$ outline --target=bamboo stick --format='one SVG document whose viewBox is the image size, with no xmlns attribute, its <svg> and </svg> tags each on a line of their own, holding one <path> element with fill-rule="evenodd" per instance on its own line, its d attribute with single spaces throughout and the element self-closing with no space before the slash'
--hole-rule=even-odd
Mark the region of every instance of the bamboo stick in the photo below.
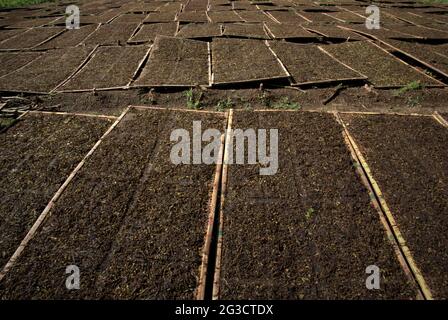
<svg viewBox="0 0 448 320">
<path fill-rule="evenodd" d="M 221 191 L 220 211 L 219 218 L 219 222 L 217 242 L 216 262 L 215 266 L 213 284 L 213 288 L 212 299 L 216 301 L 219 297 L 220 290 L 220 286 L 221 278 L 220 280 L 221 263 L 223 236 L 224 213 L 223 209 L 225 202 L 225 196 L 227 187 L 228 167 L 229 152 L 233 152 L 233 150 L 230 150 L 231 141 L 230 141 L 232 134 L 231 135 L 233 116 L 233 109 L 230 109 L 228 118 L 226 134 L 225 138 L 224 157 L 224 162 L 222 166 Z"/>
<path fill-rule="evenodd" d="M 207 279 L 207 273 L 209 261 L 210 250 L 213 236 L 214 232 L 214 225 L 216 217 L 216 213 L 218 194 L 219 186 L 221 178 L 222 164 L 222 160 L 224 149 L 224 133 L 221 137 L 221 143 L 218 155 L 215 172 L 212 192 L 209 209 L 209 215 L 205 240 L 204 246 L 202 252 L 202 261 L 200 269 L 200 274 L 199 281 L 196 298 L 198 300 L 204 300 L 205 296 L 205 290 Z"/>
<path fill-rule="evenodd" d="M 57 191 L 39 216 L 18 247 L 12 256 L 4 267 L 0 273 L 0 281 L 4 278 L 7 273 L 15 264 L 22 254 L 28 243 L 33 238 L 40 227 L 44 222 L 51 214 L 51 210 L 66 188 L 86 162 L 102 142 L 118 124 L 123 118 L 131 107 L 127 107 L 123 112 L 96 143 L 84 157 L 81 161 L 75 168 L 64 182 Z"/>
<path fill-rule="evenodd" d="M 433 116 L 435 119 L 437 121 L 442 125 L 448 128 L 448 121 L 443 118 L 436 110 L 434 114 L 433 115 Z"/>
<path fill-rule="evenodd" d="M 432 294 L 430 289 L 426 282 L 422 273 L 418 267 L 406 242 L 392 213 L 383 196 L 383 194 L 370 169 L 365 159 L 355 141 L 351 135 L 347 127 L 340 117 L 338 113 L 335 113 L 336 116 L 343 128 L 344 132 L 354 151 L 363 171 L 365 174 L 373 191 L 374 196 L 378 203 L 381 210 L 381 214 L 383 214 L 389 226 L 400 249 L 400 250 L 406 261 L 424 298 L 428 300 L 433 300 Z"/>
<path fill-rule="evenodd" d="M 191 109 L 173 108 L 169 108 L 154 106 L 146 106 L 132 105 L 131 108 L 138 109 L 145 109 L 160 110 L 171 111 L 190 112 L 203 113 L 218 114 L 224 116 L 226 115 L 226 113 L 221 111 L 207 110 L 195 110 Z"/>
<path fill-rule="evenodd" d="M 61 115 L 74 116 L 94 117 L 101 118 L 113 119 L 117 119 L 119 117 L 110 115 L 95 114 L 81 113 L 59 112 L 47 111 L 35 110 L 31 110 L 28 112 L 38 114 Z"/>
</svg>

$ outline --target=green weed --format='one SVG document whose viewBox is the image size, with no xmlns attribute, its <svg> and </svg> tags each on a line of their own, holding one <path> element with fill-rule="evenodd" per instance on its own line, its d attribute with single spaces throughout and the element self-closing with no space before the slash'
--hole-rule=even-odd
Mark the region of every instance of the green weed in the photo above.
<svg viewBox="0 0 448 320">
<path fill-rule="evenodd" d="M 413 81 L 411 82 L 399 89 L 394 92 L 395 97 L 396 96 L 399 96 L 407 92 L 416 90 L 424 88 L 424 86 L 419 82 L 421 81 Z"/>
<path fill-rule="evenodd" d="M 280 101 L 275 102 L 272 106 L 273 109 L 287 110 L 285 109 L 297 110 L 301 109 L 301 105 L 299 103 L 290 101 L 291 100 L 287 97 L 283 97 Z"/>
<path fill-rule="evenodd" d="M 224 110 L 232 108 L 235 105 L 233 101 L 229 96 L 227 99 L 219 101 L 217 105 L 216 104 L 216 109 L 219 111 L 224 111 Z"/>
<path fill-rule="evenodd" d="M 262 91 L 262 93 L 258 95 L 258 99 L 260 100 L 260 104 L 267 107 L 270 107 L 272 102 L 271 103 L 271 99 L 269 95 L 266 91 Z"/>
<path fill-rule="evenodd" d="M 408 97 L 407 100 L 407 106 L 411 108 L 413 108 L 421 105 L 421 103 L 423 99 L 421 96 L 418 96 L 414 97 Z"/>
<path fill-rule="evenodd" d="M 187 100 L 187 108 L 189 109 L 193 109 L 197 110 L 198 109 L 202 109 L 201 102 L 202 97 L 203 93 L 201 91 L 197 97 L 195 97 L 195 94 L 192 88 L 189 89 L 189 90 L 185 92 L 185 93 Z"/>
<path fill-rule="evenodd" d="M 312 219 L 315 213 L 315 210 L 312 208 L 310 208 L 306 211 L 305 216 L 306 220 L 308 221 Z"/>
<path fill-rule="evenodd" d="M 15 118 L 4 118 L 0 117 L 0 130 L 1 130 L 14 124 L 16 120 Z"/>
<path fill-rule="evenodd" d="M 54 0 L 0 0 L 0 8 L 12 8 L 24 6 L 37 4 L 45 2 L 54 2 Z"/>
</svg>

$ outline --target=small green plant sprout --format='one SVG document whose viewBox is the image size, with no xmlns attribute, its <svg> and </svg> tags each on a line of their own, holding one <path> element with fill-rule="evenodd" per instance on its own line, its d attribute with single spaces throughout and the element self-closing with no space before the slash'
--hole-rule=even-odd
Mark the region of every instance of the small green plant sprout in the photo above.
<svg viewBox="0 0 448 320">
<path fill-rule="evenodd" d="M 283 97 L 280 101 L 275 102 L 272 106 L 273 109 L 279 109 L 283 110 L 288 109 L 297 110 L 301 109 L 301 105 L 299 103 L 290 101 L 291 100 L 287 97 Z"/>
<path fill-rule="evenodd" d="M 315 211 L 312 207 L 308 209 L 305 214 L 305 217 L 307 221 L 310 221 L 313 217 L 315 213 Z"/>
<path fill-rule="evenodd" d="M 421 105 L 421 103 L 423 99 L 421 96 L 418 96 L 414 97 L 408 97 L 407 100 L 407 106 L 411 108 L 413 108 Z"/>
<path fill-rule="evenodd" d="M 268 93 L 266 91 L 262 91 L 261 94 L 258 95 L 258 99 L 260 100 L 261 105 L 268 107 L 272 106 L 271 105 L 271 100 Z"/>
<path fill-rule="evenodd" d="M 416 90 L 421 89 L 424 87 L 420 82 L 421 81 L 413 81 L 411 82 L 399 89 L 394 92 L 394 93 L 395 96 L 399 96 L 407 92 Z"/>
<path fill-rule="evenodd" d="M 13 118 L 4 118 L 0 117 L 0 131 L 4 129 L 13 125 L 17 120 Z"/>
<path fill-rule="evenodd" d="M 228 98 L 224 100 L 220 100 L 216 106 L 216 109 L 219 111 L 223 111 L 227 109 L 231 109 L 235 105 L 231 98 L 229 96 Z"/>
<path fill-rule="evenodd" d="M 185 92 L 185 93 L 187 100 L 187 108 L 190 109 L 200 109 L 202 108 L 201 104 L 202 94 L 203 96 L 202 92 L 200 92 L 198 97 L 196 97 L 192 88 L 191 88 Z"/>
</svg>

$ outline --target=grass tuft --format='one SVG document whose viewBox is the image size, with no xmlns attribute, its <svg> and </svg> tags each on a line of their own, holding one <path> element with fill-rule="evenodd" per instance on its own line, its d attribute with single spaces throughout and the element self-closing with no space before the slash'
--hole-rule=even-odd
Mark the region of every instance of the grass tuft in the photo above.
<svg viewBox="0 0 448 320">
<path fill-rule="evenodd" d="M 0 117 L 0 131 L 4 129 L 13 125 L 17 120 L 14 118 L 4 118 Z"/>
<path fill-rule="evenodd" d="M 299 103 L 290 101 L 291 100 L 287 97 L 283 97 L 280 101 L 275 102 L 272 106 L 273 109 L 277 109 L 284 110 L 286 109 L 297 110 L 301 109 L 301 105 Z"/>
<path fill-rule="evenodd" d="M 54 2 L 54 0 L 0 0 L 0 8 L 13 8 L 31 5 L 38 4 L 46 2 Z"/>
<path fill-rule="evenodd" d="M 315 213 L 315 210 L 312 208 L 310 208 L 306 211 L 305 216 L 306 220 L 308 221 L 312 219 Z"/>
<path fill-rule="evenodd" d="M 227 98 L 227 99 L 219 101 L 217 105 L 216 106 L 217 111 L 223 111 L 230 108 L 234 107 L 235 104 L 234 103 L 230 97 Z"/>
<path fill-rule="evenodd" d="M 395 97 L 396 96 L 399 96 L 407 92 L 416 90 L 424 88 L 423 87 L 423 85 L 419 82 L 421 81 L 413 81 L 411 82 L 399 89 L 394 92 Z"/>
<path fill-rule="evenodd" d="M 187 100 L 187 108 L 190 109 L 199 110 L 197 109 L 202 109 L 201 101 L 203 93 L 201 92 L 200 91 L 199 96 L 195 97 L 195 94 L 192 88 L 189 89 L 189 90 L 185 92 L 185 93 Z"/>
</svg>

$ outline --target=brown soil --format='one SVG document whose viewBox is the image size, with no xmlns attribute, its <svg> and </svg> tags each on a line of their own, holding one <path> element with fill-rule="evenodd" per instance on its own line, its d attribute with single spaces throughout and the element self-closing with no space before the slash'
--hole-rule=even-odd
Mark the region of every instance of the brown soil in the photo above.
<svg viewBox="0 0 448 320">
<path fill-rule="evenodd" d="M 338 28 L 334 26 L 321 25 L 313 24 L 308 24 L 304 25 L 305 29 L 316 32 L 323 35 L 325 38 L 332 39 L 358 40 L 365 40 L 365 37 L 362 36 L 354 32 L 350 32 L 350 31 Z"/>
<path fill-rule="evenodd" d="M 343 11 L 341 12 L 327 13 L 325 14 L 333 18 L 337 21 L 342 21 L 346 23 L 360 23 L 364 24 L 366 19 L 350 12 L 345 12 Z"/>
<path fill-rule="evenodd" d="M 448 120 L 448 113 L 441 113 L 441 115 L 447 122 Z"/>
<path fill-rule="evenodd" d="M 128 47 L 100 47 L 96 49 L 94 55 L 84 67 L 70 80 L 58 90 L 62 91 L 79 90 L 83 90 L 120 87 L 124 87 L 131 81 L 139 66 L 148 51 L 148 47 L 144 46 L 130 46 Z"/>
<path fill-rule="evenodd" d="M 317 40 L 319 36 L 306 30 L 300 25 L 296 23 L 294 24 L 284 24 L 280 25 L 277 23 L 266 23 L 266 26 L 269 30 L 272 35 L 277 39 L 298 39 Z"/>
<path fill-rule="evenodd" d="M 203 23 L 207 23 L 208 21 L 208 19 L 205 11 L 197 11 L 193 12 L 191 11 L 189 12 L 183 12 L 178 16 L 177 20 L 180 22 L 190 22 Z"/>
<path fill-rule="evenodd" d="M 291 108 L 305 110 L 331 111 L 335 110 L 365 112 L 373 111 L 382 112 L 420 113 L 429 114 L 436 110 L 447 114 L 448 89 L 426 87 L 401 93 L 394 89 L 385 90 L 366 85 L 361 81 L 347 81 L 340 87 L 340 81 L 290 87 L 290 80 L 282 74 L 280 78 L 270 77 L 273 72 L 272 65 L 278 66 L 278 60 L 274 59 L 271 51 L 266 51 L 263 40 L 249 40 L 254 42 L 240 50 L 233 44 L 227 47 L 221 61 L 217 60 L 214 52 L 211 61 L 215 72 L 216 63 L 220 64 L 225 76 L 229 76 L 230 81 L 210 87 L 195 84 L 208 84 L 208 75 L 209 69 L 206 42 L 212 47 L 216 37 L 223 37 L 221 30 L 224 26 L 212 23 L 192 23 L 186 24 L 180 23 L 178 37 L 193 38 L 203 41 L 197 43 L 198 51 L 195 45 L 167 45 L 154 62 L 147 60 L 133 77 L 147 80 L 142 86 L 137 88 L 73 93 L 60 93 L 41 95 L 29 93 L 39 87 L 50 88 L 57 78 L 64 76 L 73 63 L 77 63 L 78 55 L 75 50 L 81 50 L 82 42 L 80 47 L 74 47 L 73 59 L 71 54 L 60 56 L 61 52 L 66 52 L 81 41 L 85 30 L 94 29 L 99 22 L 106 24 L 98 31 L 84 39 L 92 45 L 100 45 L 99 53 L 104 50 L 104 44 L 118 45 L 124 48 L 135 48 L 140 42 L 134 42 L 129 39 L 142 29 L 135 39 L 141 36 L 144 43 L 152 42 L 155 36 L 164 34 L 164 28 L 150 34 L 146 31 L 158 24 L 148 20 L 137 28 L 142 13 L 150 13 L 155 20 L 168 18 L 167 26 L 175 26 L 180 22 L 175 20 L 175 15 L 185 13 L 187 17 L 203 19 L 209 2 L 205 0 L 188 1 L 182 11 L 179 1 L 164 3 L 128 1 L 83 0 L 78 2 L 81 9 L 81 26 L 87 25 L 80 30 L 66 30 L 63 16 L 66 5 L 56 2 L 40 4 L 32 10 L 24 9 L 0 12 L 0 40 L 15 46 L 18 55 L 12 55 L 7 58 L 9 52 L 0 52 L 0 77 L 2 72 L 22 75 L 11 78 L 14 87 L 26 93 L 0 92 L 0 128 L 7 124 L 19 114 L 15 108 L 21 111 L 28 109 L 43 109 L 47 110 L 118 115 L 130 104 L 139 105 L 155 105 L 165 108 L 187 108 L 186 90 L 193 86 L 195 99 L 200 97 L 200 108 L 207 110 L 222 110 L 231 107 L 240 110 L 284 108 Z M 338 12 L 336 16 L 344 13 L 343 7 L 364 14 L 365 6 L 344 3 L 339 6 L 311 6 L 296 2 L 292 3 L 283 0 L 251 2 L 230 2 L 226 0 L 211 0 L 210 4 L 217 16 L 223 16 L 236 13 L 240 14 L 251 23 L 240 21 L 236 24 L 227 24 L 227 34 L 234 29 L 232 37 L 255 37 L 260 30 L 257 20 L 264 19 L 263 10 L 276 14 L 284 19 L 281 24 L 267 20 L 271 24 L 277 27 L 277 35 L 287 36 L 287 43 L 277 45 L 299 48 L 294 42 L 306 42 L 319 43 L 324 47 L 330 47 L 327 43 L 340 43 L 346 40 L 361 40 L 365 37 L 350 31 L 340 30 L 337 26 L 353 27 L 360 32 L 366 31 L 385 41 L 389 38 L 404 38 L 414 41 L 411 45 L 406 42 L 407 50 L 415 52 L 426 62 L 443 67 L 447 50 L 446 35 L 440 30 L 448 30 L 444 24 L 436 23 L 427 25 L 439 30 L 435 34 L 431 30 L 413 26 L 406 22 L 387 17 L 383 12 L 392 5 L 404 6 L 396 11 L 407 12 L 414 12 L 433 20 L 446 20 L 442 14 L 427 14 L 425 10 L 442 10 L 441 6 L 416 9 L 416 4 L 381 4 L 381 28 L 378 32 L 367 30 L 363 24 L 352 24 L 340 22 L 321 13 L 328 11 Z M 97 272 L 99 286 L 106 297 L 128 294 L 126 286 L 126 275 L 119 269 L 121 264 L 133 272 L 137 269 L 128 266 L 133 262 L 119 255 L 119 251 L 136 261 L 140 261 L 133 252 L 129 252 L 133 247 L 121 249 L 121 241 L 127 246 L 130 242 L 121 232 L 118 240 L 111 250 L 110 257 L 117 257 L 118 264 L 110 269 L 117 284 L 108 282 L 105 269 L 110 267 L 104 263 L 101 275 Z M 131 62 L 136 58 L 131 55 L 123 55 L 120 64 L 113 54 L 100 61 L 94 57 L 89 64 L 91 80 L 99 79 L 105 83 L 120 83 L 137 69 Z M 30 29 L 7 29 L 11 26 L 15 26 L 45 22 L 48 17 L 56 19 L 55 25 L 64 32 L 36 48 L 42 56 L 32 63 L 21 69 L 22 64 L 28 61 L 26 56 L 34 54 L 30 48 L 49 38 L 45 35 L 32 35 Z M 393 81 L 400 80 L 399 86 L 418 79 L 414 78 L 415 73 L 413 67 L 401 63 L 399 59 L 413 63 L 404 56 L 394 52 L 394 56 L 389 55 L 386 64 L 391 60 L 405 68 L 396 70 L 388 65 L 378 72 L 388 76 L 392 69 Z M 331 75 L 340 66 L 336 62 L 323 69 L 320 62 L 310 52 L 309 57 L 310 62 L 299 71 L 308 76 L 314 76 L 315 71 L 321 69 L 319 75 Z M 127 195 L 122 195 L 122 190 L 117 191 L 111 179 L 97 190 L 92 187 L 95 196 L 104 189 L 101 200 L 118 195 L 117 203 Z M 342 62 L 346 57 L 348 66 L 360 60 L 352 47 L 347 46 L 340 52 Z M 293 11 L 311 15 L 319 20 L 308 23 Z M 140 290 L 136 281 L 129 288 L 136 288 L 136 294 L 143 298 L 146 293 Z M 383 65 L 383 60 L 377 59 L 368 69 L 375 69 Z M 300 52 L 291 52 L 288 56 L 295 61 L 302 56 Z M 139 17 L 134 24 L 121 23 L 120 19 L 133 19 Z M 9 76 L 0 79 L 1 86 L 9 86 Z M 162 288 L 169 288 L 170 285 L 157 280 L 152 281 Z M 365 58 L 369 61 L 379 54 L 368 51 Z M 134 225 L 140 226 L 140 221 L 147 221 L 146 217 L 133 220 Z M 49 25 L 38 30 L 48 32 L 55 29 Z M 65 231 L 58 241 L 62 241 L 62 237 L 70 238 L 69 232 Z M 103 229 L 109 226 L 105 219 L 100 221 Z M 191 297 L 191 286 L 187 287 L 185 295 Z M 65 46 L 66 51 L 47 49 Z M 112 196 L 107 193 L 109 184 L 112 185 Z M 83 259 L 87 264 L 91 261 L 87 253 L 82 253 L 89 258 Z M 438 266 L 437 258 L 433 258 L 432 265 Z M 297 121 L 306 131 L 307 124 Z M 338 161 L 327 155 L 328 162 Z M 176 88 L 167 86 L 174 82 L 174 86 L 188 86 Z M 119 158 L 110 160 L 116 162 L 124 158 L 119 154 Z M 96 235 L 93 227 L 86 231 Z M 303 28 L 314 31 L 303 34 Z M 94 176 L 100 176 L 96 181 L 102 179 L 101 171 Z M 244 8 L 245 10 L 232 11 L 232 8 Z M 295 20 L 295 24 L 287 21 L 288 17 Z M 142 183 L 140 188 L 140 192 L 146 192 Z M 186 282 L 191 283 L 197 272 Z M 134 193 L 135 188 L 130 190 L 123 188 L 127 192 Z M 116 240 L 106 240 L 106 246 Z M 434 40 L 445 36 L 443 42 Z M 412 33 L 416 35 L 410 35 L 393 30 Z M 161 88 L 155 81 L 163 82 Z M 91 82 L 85 82 L 86 87 L 90 87 Z M 372 79 L 379 76 L 373 72 Z M 61 267 L 59 276 L 65 272 Z M 382 48 L 391 49 L 381 43 Z M 442 81 L 446 82 L 445 78 L 438 76 Z M 240 30 L 241 25 L 245 25 L 244 30 Z M 76 245 L 71 242 L 73 251 Z M 73 70 L 80 66 L 73 65 Z M 116 51 L 128 52 L 126 49 Z M 78 212 L 70 211 L 76 216 Z M 133 229 L 124 226 L 128 231 Z M 122 163 L 120 168 L 127 166 Z M 264 61 L 269 56 L 269 62 Z M 358 63 L 364 65 L 364 60 Z M 136 140 L 141 141 L 140 135 Z M 316 166 L 321 163 L 318 159 Z M 34 69 L 27 69 L 30 65 Z M 81 204 L 75 208 L 82 208 Z M 23 46 L 20 37 L 24 40 Z M 12 90 L 7 87 L 3 90 Z M 320 127 L 319 123 L 314 126 Z"/>
<path fill-rule="evenodd" d="M 448 75 L 448 57 L 438 53 L 433 49 L 434 45 L 423 44 L 397 40 L 391 39 L 386 39 L 385 42 L 398 49 L 432 66 Z"/>
<path fill-rule="evenodd" d="M 298 14 L 313 22 L 326 22 L 335 23 L 338 21 L 333 18 L 320 12 L 310 12 L 298 11 Z"/>
<path fill-rule="evenodd" d="M 208 15 L 213 23 L 235 22 L 242 22 L 242 20 L 235 12 L 231 11 L 210 11 L 209 10 Z"/>
<path fill-rule="evenodd" d="M 448 90 L 436 88 L 412 90 L 398 95 L 396 90 L 377 90 L 371 89 L 367 90 L 359 88 L 348 88 L 340 93 L 332 102 L 332 107 L 339 110 L 343 110 L 347 107 L 352 110 L 361 111 L 398 112 L 409 113 L 422 113 L 427 114 L 437 110 L 442 111 L 447 109 L 445 101 L 448 99 Z"/>
<path fill-rule="evenodd" d="M 207 10 L 208 2 L 208 0 L 197 0 L 195 1 L 190 1 L 185 4 L 183 12 L 200 11 L 204 10 L 203 11 Z"/>
<path fill-rule="evenodd" d="M 0 284 L 0 298 L 91 299 L 193 299 L 197 283 L 202 249 L 208 216 L 209 199 L 215 169 L 213 165 L 173 165 L 170 160 L 170 152 L 172 144 L 169 140 L 171 130 L 181 128 L 191 131 L 192 121 L 202 120 L 202 128 L 216 128 L 223 132 L 225 123 L 223 116 L 182 112 L 145 111 L 131 111 L 103 142 L 68 187 L 43 227 L 26 249 L 16 265 Z M 65 286 L 65 267 L 72 264 L 77 265 L 81 271 L 81 290 L 68 291 Z"/>
<path fill-rule="evenodd" d="M 29 19 L 16 22 L 8 25 L 9 28 L 26 28 L 41 27 L 51 23 L 52 22 L 60 18 L 56 17 L 50 17 L 48 18 L 41 18 Z"/>
<path fill-rule="evenodd" d="M 370 42 L 361 41 L 359 42 L 348 42 L 341 44 L 322 46 L 323 48 L 337 59 L 347 64 L 362 74 L 367 76 L 369 82 L 378 87 L 398 86 L 402 86 L 414 81 L 419 81 L 423 84 L 431 85 L 440 84 L 432 78 L 416 71 L 398 60 L 391 55 L 370 43 Z"/>
<path fill-rule="evenodd" d="M 315 6 L 304 4 L 302 5 L 300 5 L 300 10 L 304 12 L 310 12 L 314 13 L 323 12 L 336 12 L 340 10 L 336 7 L 330 4 L 326 5 L 319 5 Z"/>
<path fill-rule="evenodd" d="M 25 32 L 12 37 L 0 43 L 0 49 L 25 49 L 34 47 L 44 41 L 59 33 L 65 29 L 60 28 L 56 27 L 54 28 L 40 28 L 30 29 Z"/>
<path fill-rule="evenodd" d="M 168 23 L 158 23 L 146 24 L 142 25 L 141 29 L 127 42 L 132 43 L 138 43 L 153 42 L 156 36 L 159 35 L 170 36 L 174 36 L 177 30 L 177 23 L 173 22 Z"/>
<path fill-rule="evenodd" d="M 186 38 L 209 38 L 214 37 L 221 36 L 221 24 L 208 23 L 206 24 L 188 24 L 184 26 L 181 26 L 179 31 L 176 36 Z"/>
<path fill-rule="evenodd" d="M 305 45 L 275 41 L 270 41 L 269 44 L 292 76 L 294 80 L 294 84 L 316 82 L 333 81 L 337 79 L 362 79 L 364 77 L 340 63 L 314 45 Z"/>
<path fill-rule="evenodd" d="M 161 12 L 175 12 L 175 13 L 180 11 L 182 7 L 183 4 L 179 2 L 172 2 L 174 3 L 170 3 L 160 6 L 160 8 L 158 10 Z"/>
<path fill-rule="evenodd" d="M 415 36 L 410 35 L 395 31 L 395 25 L 385 27 L 378 30 L 379 29 L 374 29 L 370 30 L 364 27 L 366 26 L 363 25 L 345 25 L 344 27 L 357 31 L 360 33 L 369 35 L 375 37 L 373 38 L 382 39 L 388 39 L 392 38 L 403 39 L 417 39 L 417 37 Z"/>
<path fill-rule="evenodd" d="M 136 29 L 138 25 L 137 23 L 123 23 L 118 25 L 116 24 L 112 25 L 101 25 L 100 28 L 93 33 L 86 39 L 83 42 L 83 44 L 88 45 L 124 45 L 132 35 Z"/>
<path fill-rule="evenodd" d="M 125 7 L 127 4 L 129 7 L 128 11 L 131 12 L 143 12 L 158 11 L 161 6 L 163 6 L 163 1 L 162 3 L 158 2 L 150 3 L 128 3 L 126 2 L 125 6 L 121 6 L 121 8 Z"/>
<path fill-rule="evenodd" d="M 390 9 L 382 8 L 381 7 L 380 16 L 380 23 L 384 25 L 385 24 L 399 24 L 403 25 L 407 23 L 395 17 L 390 15 L 389 16 L 387 11 Z M 365 8 L 364 8 L 360 10 L 355 10 L 351 9 L 349 10 L 354 11 L 364 16 L 368 16 L 367 15 L 365 11 Z"/>
<path fill-rule="evenodd" d="M 209 11 L 214 12 L 221 12 L 232 11 L 233 9 L 232 4 L 226 1 L 222 1 L 222 3 L 210 3 Z"/>
<path fill-rule="evenodd" d="M 120 13 L 116 10 L 111 9 L 113 10 L 106 11 L 102 11 L 98 14 L 86 16 L 81 16 L 80 21 L 81 24 L 95 24 L 102 23 L 104 24 L 111 20 L 119 14 Z"/>
<path fill-rule="evenodd" d="M 303 23 L 307 21 L 302 17 L 298 15 L 293 11 L 266 11 L 278 21 L 283 24 L 299 23 Z"/>
<path fill-rule="evenodd" d="M 271 39 L 266 33 L 264 29 L 262 24 L 224 24 L 224 29 L 223 36 L 236 37 L 240 37 L 260 39 Z"/>
<path fill-rule="evenodd" d="M 166 22 L 170 22 L 175 21 L 176 13 L 177 12 L 173 12 L 167 11 L 169 12 L 153 12 L 148 15 L 143 22 L 146 23 Z"/>
<path fill-rule="evenodd" d="M 242 10 L 244 11 L 238 11 L 237 14 L 246 22 L 250 23 L 254 23 L 261 22 L 259 23 L 266 22 L 270 22 L 274 21 L 261 11 L 246 11 Z"/>
<path fill-rule="evenodd" d="M 25 31 L 27 30 L 16 29 L 12 29 L 10 30 L 1 30 L 0 35 L 0 41 L 3 41 L 7 39 Z M 0 23 L 1 25 L 1 21 Z"/>
<path fill-rule="evenodd" d="M 203 84 L 208 84 L 208 50 L 207 43 L 199 41 L 169 37 L 162 37 L 158 36 L 151 50 L 149 61 L 145 66 L 140 76 L 134 83 L 135 86 L 193 86 Z"/>
<path fill-rule="evenodd" d="M 69 112 L 114 115 L 118 116 L 128 105 L 132 104 L 136 105 L 143 104 L 151 104 L 148 100 L 136 90 L 113 90 L 111 91 L 83 92 L 75 93 L 57 93 L 45 96 L 35 97 L 32 102 L 37 104 L 37 108 L 46 111 L 56 111 Z"/>
<path fill-rule="evenodd" d="M 247 40 L 225 39 L 215 38 L 212 43 L 212 70 L 214 77 L 214 83 L 218 84 L 223 83 L 234 83 L 260 80 L 276 78 L 283 78 L 288 77 L 275 57 L 263 42 L 255 40 Z"/>
<path fill-rule="evenodd" d="M 240 1 L 233 1 L 232 4 L 233 9 L 236 10 L 240 11 L 243 10 L 252 10 L 256 9 L 256 7 L 248 2 Z"/>
<path fill-rule="evenodd" d="M 113 25 L 119 23 L 140 23 L 146 18 L 147 14 L 135 13 L 126 13 L 122 15 L 121 15 L 114 19 L 111 23 Z"/>
<path fill-rule="evenodd" d="M 27 65 L 23 68 L 11 73 L 3 78 L 0 85 L 0 90 L 7 91 L 40 92 L 46 93 L 53 89 L 72 74 L 82 63 L 85 60 L 92 49 L 87 47 L 77 47 L 73 48 L 58 49 L 47 52 Z"/>
<path fill-rule="evenodd" d="M 439 54 L 446 56 L 448 56 L 448 44 L 441 44 L 437 45 L 433 45 L 431 46 L 431 50 Z"/>
<path fill-rule="evenodd" d="M 42 53 L 32 52 L 21 52 L 19 53 L 0 53 L 0 77 L 5 75 L 18 69 L 29 63 L 39 57 Z"/>
<path fill-rule="evenodd" d="M 35 221 L 52 197 L 70 173 L 111 124 L 109 120 L 95 118 L 52 115 L 29 114 L 5 132 L 0 134 L 1 147 L 0 158 L 0 186 L 0 235 L 0 268 L 3 268 Z"/>
<path fill-rule="evenodd" d="M 232 128 L 246 128 L 262 129 L 279 128 L 279 168 L 277 174 L 270 176 L 259 176 L 259 165 L 229 165 L 227 192 L 225 196 L 221 282 L 221 298 L 227 299 L 407 299 L 416 297 L 416 290 L 409 283 L 396 257 L 377 213 L 371 206 L 368 194 L 357 176 L 348 151 L 343 141 L 341 129 L 331 114 L 291 112 L 274 112 L 264 113 L 238 112 L 234 114 Z M 374 264 L 381 268 L 381 290 L 366 290 L 366 267 Z"/>
<path fill-rule="evenodd" d="M 396 27 L 392 30 L 408 34 L 426 39 L 440 40 L 440 39 L 444 40 L 448 40 L 448 32 L 440 31 L 435 29 L 431 29 L 415 26 L 405 26 L 401 27 Z"/>
<path fill-rule="evenodd" d="M 203 109 L 216 110 L 217 104 L 230 98 L 235 109 L 267 109 L 286 98 L 290 101 L 298 103 L 302 110 L 312 110 L 331 111 L 335 110 L 365 112 L 373 111 L 380 112 L 421 113 L 429 114 L 435 111 L 443 112 L 448 110 L 446 104 L 448 97 L 448 90 L 438 88 L 413 90 L 397 95 L 395 90 L 376 90 L 372 88 L 366 89 L 361 87 L 349 88 L 340 91 L 332 101 L 325 105 L 322 103 L 334 93 L 335 89 L 330 87 L 318 89 L 309 88 L 305 91 L 300 91 L 287 88 L 272 88 L 262 91 L 258 89 L 212 89 L 202 90 L 201 106 Z M 169 90 L 160 88 L 150 92 L 138 89 L 74 93 L 61 93 L 47 96 L 30 98 L 38 107 L 46 110 L 119 115 L 128 104 L 141 105 L 156 105 L 168 108 L 187 108 L 185 89 Z"/>
<path fill-rule="evenodd" d="M 255 6 L 260 10 L 266 11 L 269 10 L 281 9 L 281 6 L 276 4 L 271 1 L 267 1 L 262 0 L 258 1 L 250 1 L 251 5 Z"/>
<path fill-rule="evenodd" d="M 448 210 L 448 162 L 446 156 L 446 141 L 448 141 L 448 130 L 436 122 L 432 117 L 392 116 L 351 116 L 345 115 L 344 120 L 349 123 L 349 129 L 360 146 L 372 171 L 373 176 L 377 181 L 383 193 L 385 199 L 401 230 L 409 248 L 436 298 L 448 298 L 448 254 L 446 250 L 448 220 L 446 214 Z"/>
<path fill-rule="evenodd" d="M 395 11 L 395 10 L 390 13 L 397 18 L 401 19 L 407 22 L 417 25 L 421 25 L 432 24 L 437 22 L 437 20 L 433 19 L 430 17 L 423 17 L 400 10 L 401 11 Z"/>
<path fill-rule="evenodd" d="M 74 47 L 80 43 L 96 30 L 97 25 L 86 25 L 88 26 L 83 26 L 79 29 L 67 30 L 63 33 L 49 41 L 39 46 L 38 45 L 38 49 L 48 49 L 59 48 Z"/>
</svg>

